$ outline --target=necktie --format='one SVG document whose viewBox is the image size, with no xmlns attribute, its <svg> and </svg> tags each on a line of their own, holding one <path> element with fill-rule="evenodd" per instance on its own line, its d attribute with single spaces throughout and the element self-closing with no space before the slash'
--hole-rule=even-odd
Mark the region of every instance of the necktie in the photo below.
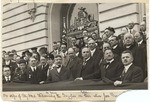
<svg viewBox="0 0 150 102">
<path fill-rule="evenodd" d="M 125 71 L 125 67 L 121 75 L 121 80 L 123 80 L 126 72 Z"/>
<path fill-rule="evenodd" d="M 44 67 L 44 65 L 42 65 L 42 70 Z"/>
<path fill-rule="evenodd" d="M 107 62 L 105 66 L 106 70 L 107 69 L 110 63 L 111 62 Z"/>
<path fill-rule="evenodd" d="M 86 61 L 83 61 L 83 66 L 85 66 L 86 65 Z"/>
<path fill-rule="evenodd" d="M 130 30 L 130 34 L 132 34 L 131 29 Z"/>
<path fill-rule="evenodd" d="M 47 73 L 47 77 L 49 77 L 50 68 L 49 70 L 48 68 Z"/>
<path fill-rule="evenodd" d="M 33 67 L 33 71 L 36 71 L 36 69 L 37 68 Z"/>
<path fill-rule="evenodd" d="M 6 81 L 9 82 L 9 77 L 6 77 Z"/>
</svg>

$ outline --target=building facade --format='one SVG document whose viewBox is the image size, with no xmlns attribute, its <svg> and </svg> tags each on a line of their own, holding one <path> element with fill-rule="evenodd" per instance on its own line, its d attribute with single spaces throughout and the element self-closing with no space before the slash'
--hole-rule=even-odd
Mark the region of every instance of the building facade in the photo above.
<svg viewBox="0 0 150 102">
<path fill-rule="evenodd" d="M 88 4 L 88 3 L 84 4 L 80 3 L 74 4 L 58 4 L 42 3 L 38 4 L 30 3 L 32 4 L 22 3 L 5 3 L 4 5 L 3 3 L 2 32 L 2 49 L 8 51 L 15 49 L 19 53 L 27 49 L 29 49 L 33 47 L 37 47 L 39 48 L 43 46 L 46 46 L 51 52 L 52 48 L 52 42 L 61 40 L 61 36 L 62 36 L 64 32 L 67 36 L 79 35 L 83 32 L 79 29 L 82 29 L 84 22 L 87 22 L 88 28 L 89 31 L 98 30 L 100 37 L 103 33 L 104 29 L 110 26 L 114 28 L 115 28 L 116 33 L 114 34 L 119 35 L 120 30 L 121 28 L 126 26 L 129 22 L 133 21 L 136 24 L 134 30 L 135 28 L 138 32 L 139 30 L 139 23 L 143 20 L 143 16 L 146 15 L 146 5 L 141 3 L 92 3 Z M 78 21 L 80 18 L 80 22 Z"/>
</svg>

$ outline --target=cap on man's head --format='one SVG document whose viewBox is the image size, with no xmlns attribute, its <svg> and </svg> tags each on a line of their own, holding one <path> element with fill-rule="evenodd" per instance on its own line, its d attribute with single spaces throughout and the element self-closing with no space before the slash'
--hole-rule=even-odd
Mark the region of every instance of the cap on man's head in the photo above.
<svg viewBox="0 0 150 102">
<path fill-rule="evenodd" d="M 9 52 L 9 56 L 13 56 L 15 54 L 11 52 L 10 54 Z"/>
<path fill-rule="evenodd" d="M 113 27 L 109 27 L 104 30 L 108 29 L 108 30 L 113 32 L 114 34 L 115 32 L 115 31 Z"/>
<path fill-rule="evenodd" d="M 29 53 L 31 51 L 27 50 L 26 49 L 25 53 Z"/>
<path fill-rule="evenodd" d="M 37 50 L 37 47 L 33 47 L 33 48 L 30 49 L 32 50 Z"/>
<path fill-rule="evenodd" d="M 47 56 L 41 56 L 40 59 L 42 60 L 43 59 L 47 59 L 49 57 Z"/>
<path fill-rule="evenodd" d="M 39 50 L 39 52 L 46 52 L 47 50 L 47 48 L 45 47 L 41 47 Z"/>
<path fill-rule="evenodd" d="M 54 60 L 54 55 L 50 53 L 48 54 L 48 58 Z"/>
<path fill-rule="evenodd" d="M 17 51 L 13 49 L 11 52 L 14 53 Z"/>
<path fill-rule="evenodd" d="M 24 63 L 26 64 L 26 61 L 24 59 L 20 59 L 19 64 Z"/>
<path fill-rule="evenodd" d="M 132 21 L 130 22 L 128 23 L 130 24 L 134 24 L 134 22 Z"/>
</svg>

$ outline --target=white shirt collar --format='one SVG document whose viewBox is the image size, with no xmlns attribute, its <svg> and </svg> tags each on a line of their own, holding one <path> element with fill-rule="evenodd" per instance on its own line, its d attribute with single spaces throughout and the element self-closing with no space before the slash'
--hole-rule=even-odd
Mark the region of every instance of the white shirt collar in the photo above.
<svg viewBox="0 0 150 102">
<path fill-rule="evenodd" d="M 64 54 L 64 52 L 60 52 L 61 56 L 64 57 L 67 55 L 67 50 Z"/>
<path fill-rule="evenodd" d="M 47 62 L 45 65 L 42 65 L 41 64 L 42 68 L 47 66 Z"/>
<path fill-rule="evenodd" d="M 130 48 L 131 45 L 127 46 L 126 47 L 126 48 Z"/>
<path fill-rule="evenodd" d="M 60 73 L 61 69 L 61 67 L 59 68 L 57 68 L 57 72 Z"/>
<path fill-rule="evenodd" d="M 110 63 L 111 63 L 115 60 L 113 59 L 109 60 L 111 61 L 106 61 Z"/>
<path fill-rule="evenodd" d="M 62 66 L 62 65 L 58 68 L 56 68 L 57 72 L 60 73 Z M 54 67 L 58 66 L 56 65 L 56 63 Z"/>
<path fill-rule="evenodd" d="M 79 52 L 77 52 L 76 55 L 77 57 L 79 54 Z"/>
<path fill-rule="evenodd" d="M 86 63 L 90 58 L 90 57 L 86 59 Z"/>
<path fill-rule="evenodd" d="M 138 45 L 142 44 L 143 40 L 142 39 L 139 43 L 138 41 Z"/>
<path fill-rule="evenodd" d="M 96 48 L 92 50 L 91 51 L 91 55 L 92 57 L 94 53 L 96 49 Z"/>
<path fill-rule="evenodd" d="M 32 71 L 36 70 L 36 66 L 34 67 L 30 66 L 32 70 Z"/>
<path fill-rule="evenodd" d="M 7 82 L 9 78 L 9 82 L 11 80 L 11 76 L 6 77 L 5 75 L 5 79 Z M 7 78 L 8 78 L 8 79 L 7 80 Z"/>
<path fill-rule="evenodd" d="M 125 70 L 124 68 L 125 74 L 127 72 L 130 67 L 133 63 L 130 64 L 126 66 L 124 66 Z"/>
<path fill-rule="evenodd" d="M 9 61 L 5 61 L 6 65 L 9 65 L 10 63 L 10 59 Z"/>
<path fill-rule="evenodd" d="M 115 49 L 118 45 L 116 45 L 111 48 Z"/>
</svg>

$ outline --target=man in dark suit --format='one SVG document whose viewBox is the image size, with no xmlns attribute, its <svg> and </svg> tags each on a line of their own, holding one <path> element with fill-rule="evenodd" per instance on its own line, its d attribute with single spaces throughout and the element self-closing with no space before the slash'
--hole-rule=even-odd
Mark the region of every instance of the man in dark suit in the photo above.
<svg viewBox="0 0 150 102">
<path fill-rule="evenodd" d="M 27 69 L 27 76 L 28 76 L 27 80 L 29 81 L 33 84 L 37 84 L 41 81 L 41 77 L 40 74 L 41 76 L 40 72 L 41 74 L 40 70 L 41 71 L 39 67 L 37 67 L 37 64 L 38 60 L 36 58 L 32 57 L 30 57 L 29 62 L 29 67 Z"/>
<path fill-rule="evenodd" d="M 82 62 L 82 60 L 78 57 L 75 55 L 75 52 L 73 48 L 69 48 L 68 51 L 69 61 L 66 67 L 69 71 L 70 69 L 70 80 L 74 80 L 75 78 L 80 77 L 81 68 L 80 65 Z"/>
<path fill-rule="evenodd" d="M 113 34 L 114 36 L 115 31 L 113 27 L 109 27 L 104 30 L 104 34 L 106 34 L 109 40 L 109 36 L 110 38 Z"/>
<path fill-rule="evenodd" d="M 58 48 L 57 42 L 53 42 L 53 51 L 49 52 L 52 54 L 55 56 L 55 55 L 60 54 L 60 52 Z"/>
<path fill-rule="evenodd" d="M 76 43 L 77 45 L 77 39 L 74 35 L 74 37 L 71 37 L 71 44 L 67 47 L 73 47 Z"/>
<path fill-rule="evenodd" d="M 135 57 L 137 45 L 134 40 L 134 38 L 133 34 L 127 33 L 124 35 L 123 42 L 123 44 L 122 51 L 129 50 L 132 52 L 133 56 L 134 57 Z"/>
<path fill-rule="evenodd" d="M 140 33 L 142 33 L 143 39 L 145 42 L 147 40 L 146 35 L 147 35 L 146 32 L 146 21 L 142 21 L 140 24 Z"/>
<path fill-rule="evenodd" d="M 16 68 L 14 75 L 13 81 L 18 82 L 23 82 L 27 81 L 28 76 L 27 75 L 27 64 L 25 60 L 21 59 L 20 59 L 19 63 L 17 64 L 19 64 L 18 68 Z"/>
<path fill-rule="evenodd" d="M 40 69 L 40 75 L 41 73 L 40 77 L 41 79 L 39 80 L 43 81 L 46 81 L 47 79 L 47 73 L 49 66 L 48 62 L 47 64 L 48 58 L 45 56 L 41 56 L 40 59 L 40 65 L 38 66 Z"/>
<path fill-rule="evenodd" d="M 109 42 L 111 45 L 113 53 L 119 55 L 120 56 L 122 52 L 122 50 L 120 46 L 119 45 L 119 41 L 118 37 L 113 35 L 113 37 L 112 35 L 109 39 Z"/>
<path fill-rule="evenodd" d="M 76 56 L 80 58 L 82 58 L 81 50 L 79 46 L 80 45 L 75 44 L 72 48 L 74 49 L 75 53 Z"/>
<path fill-rule="evenodd" d="M 8 65 L 10 67 L 11 75 L 12 77 L 14 74 L 15 70 L 17 67 L 16 61 L 15 63 L 14 61 L 10 60 L 10 55 L 9 54 L 5 54 L 4 56 L 4 60 L 3 65 Z"/>
<path fill-rule="evenodd" d="M 32 49 L 31 47 L 32 52 L 32 56 L 34 56 L 38 58 L 39 61 L 40 59 L 40 55 L 37 51 L 37 47 L 33 47 Z"/>
<path fill-rule="evenodd" d="M 145 79 L 147 76 L 147 54 L 146 41 L 145 42 L 142 34 L 143 33 L 136 32 L 134 35 L 135 40 L 138 45 L 138 48 L 137 46 L 135 57 L 133 62 L 135 65 L 140 67 L 141 68 L 142 68 L 144 76 Z"/>
<path fill-rule="evenodd" d="M 115 59 L 114 55 L 111 49 L 107 49 L 106 51 L 105 49 L 104 55 L 104 59 L 102 63 L 100 64 L 101 74 L 102 80 L 107 83 L 112 83 L 120 78 L 120 76 L 123 70 L 123 65 L 120 60 L 119 62 L 118 59 Z"/>
<path fill-rule="evenodd" d="M 55 62 L 55 67 L 53 67 L 53 69 L 49 71 L 49 75 L 46 82 L 41 83 L 41 84 L 49 82 L 54 82 L 68 80 L 69 78 L 69 74 L 70 74 L 68 70 L 62 65 L 62 59 L 61 55 L 56 55 L 54 59 L 55 60 L 54 64 Z"/>
<path fill-rule="evenodd" d="M 94 60 L 95 64 L 98 64 L 101 59 L 102 59 L 103 55 L 99 47 L 98 47 L 96 42 L 91 38 L 92 39 L 88 41 L 88 47 L 90 48 L 91 56 L 92 58 L 93 56 L 93 62 Z"/>
<path fill-rule="evenodd" d="M 6 83 L 10 83 L 13 79 L 12 75 L 11 77 L 11 73 L 10 66 L 8 65 L 4 65 L 3 68 L 3 84 Z"/>
<path fill-rule="evenodd" d="M 119 85 L 123 83 L 138 83 L 143 81 L 143 72 L 141 68 L 134 65 L 133 62 L 133 56 L 131 51 L 127 50 L 125 51 L 123 51 L 121 56 L 122 62 L 124 66 L 124 69 L 121 75 L 121 79 L 120 80 L 122 81 L 118 81 L 118 80 L 114 82 L 115 87 L 116 86 Z"/>
<path fill-rule="evenodd" d="M 99 71 L 99 65 L 97 64 L 95 64 L 94 60 L 93 62 L 93 57 L 91 57 L 91 52 L 89 48 L 88 47 L 84 47 L 82 50 L 82 56 L 83 58 L 82 63 L 78 63 L 81 65 L 79 65 L 81 69 L 81 73 L 80 77 L 79 77 L 74 80 L 81 80 L 94 79 L 98 79 L 102 76 L 99 74 L 98 75 Z"/>
<path fill-rule="evenodd" d="M 62 43 L 60 49 L 60 54 L 62 57 L 62 63 L 64 67 L 65 65 L 65 68 L 68 62 L 67 49 L 67 45 L 64 43 Z"/>
</svg>

